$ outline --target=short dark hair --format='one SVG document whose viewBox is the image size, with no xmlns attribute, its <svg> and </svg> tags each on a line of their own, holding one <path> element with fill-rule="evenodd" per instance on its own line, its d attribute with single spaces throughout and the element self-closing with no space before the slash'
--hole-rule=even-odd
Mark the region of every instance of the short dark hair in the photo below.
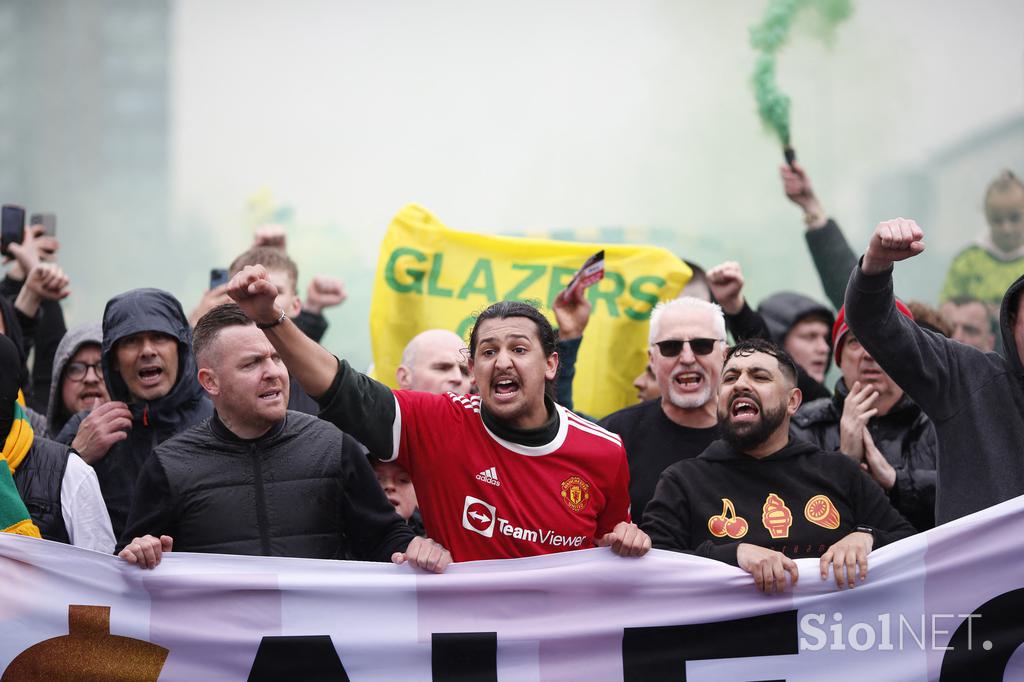
<svg viewBox="0 0 1024 682">
<path fill-rule="evenodd" d="M 756 353 L 763 353 L 771 356 L 776 359 L 783 374 L 796 386 L 797 382 L 797 366 L 793 359 L 784 349 L 769 341 L 757 338 L 753 338 L 740 341 L 726 350 L 725 365 L 734 356 L 744 357 Z"/>
<path fill-rule="evenodd" d="M 293 293 L 297 293 L 298 279 L 298 271 L 297 264 L 282 249 L 266 246 L 255 246 L 244 252 L 233 261 L 229 268 L 229 273 L 232 277 L 247 266 L 262 265 L 268 270 L 284 270 L 292 280 Z"/>
<path fill-rule="evenodd" d="M 980 304 L 984 309 L 986 317 L 989 323 L 989 331 L 999 339 L 1001 332 L 998 317 L 992 314 L 988 304 L 981 299 L 974 296 L 963 294 L 959 294 L 948 298 L 943 302 L 952 304 L 959 308 L 960 307 L 973 304 Z M 1016 315 L 1016 309 L 1010 311 L 1012 315 L 1010 322 L 1012 323 Z M 1016 296 L 1011 302 L 1015 302 Z"/>
<path fill-rule="evenodd" d="M 197 361 L 208 352 L 213 343 L 224 328 L 235 326 L 248 326 L 254 324 L 236 303 L 230 302 L 214 307 L 199 319 L 193 331 L 193 352 Z"/>
<path fill-rule="evenodd" d="M 477 315 L 470 335 L 469 350 L 471 358 L 475 358 L 475 352 L 477 347 L 479 326 L 485 321 L 491 319 L 502 319 L 514 317 L 526 318 L 534 322 L 544 355 L 549 358 L 555 352 L 556 344 L 554 331 L 550 323 L 533 302 L 511 301 L 502 301 L 489 306 Z M 554 382 L 549 380 L 546 384 L 546 394 L 553 399 L 554 395 Z"/>
</svg>

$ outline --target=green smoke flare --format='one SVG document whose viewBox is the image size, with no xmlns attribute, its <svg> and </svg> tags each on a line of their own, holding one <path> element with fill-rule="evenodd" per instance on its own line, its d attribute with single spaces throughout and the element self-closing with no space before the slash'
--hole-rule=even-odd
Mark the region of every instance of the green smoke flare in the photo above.
<svg viewBox="0 0 1024 682">
<path fill-rule="evenodd" d="M 795 16 L 807 6 L 815 6 L 822 23 L 817 32 L 828 43 L 831 39 L 834 28 L 852 14 L 852 0 L 770 0 L 761 21 L 750 28 L 750 38 L 752 46 L 761 53 L 756 62 L 752 81 L 761 121 L 776 134 L 783 146 L 790 145 L 790 98 L 780 90 L 776 81 L 776 55 L 787 41 Z"/>
</svg>

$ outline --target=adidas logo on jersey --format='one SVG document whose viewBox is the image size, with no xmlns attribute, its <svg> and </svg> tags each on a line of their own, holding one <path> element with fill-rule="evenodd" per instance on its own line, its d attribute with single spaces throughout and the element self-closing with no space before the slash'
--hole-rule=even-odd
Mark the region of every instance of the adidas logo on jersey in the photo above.
<svg viewBox="0 0 1024 682">
<path fill-rule="evenodd" d="M 498 479 L 498 474 L 495 467 L 492 467 L 477 474 L 475 477 L 478 480 L 496 487 L 500 487 L 501 483 Z"/>
</svg>

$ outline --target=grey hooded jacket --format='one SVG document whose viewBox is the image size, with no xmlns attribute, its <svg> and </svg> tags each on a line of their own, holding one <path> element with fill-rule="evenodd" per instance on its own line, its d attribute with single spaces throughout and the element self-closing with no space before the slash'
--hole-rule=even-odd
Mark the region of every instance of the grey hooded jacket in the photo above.
<svg viewBox="0 0 1024 682">
<path fill-rule="evenodd" d="M 72 416 L 65 407 L 61 394 L 62 382 L 64 370 L 71 359 L 83 346 L 90 344 L 97 346 L 102 346 L 102 328 L 100 323 L 90 323 L 71 328 L 61 340 L 54 355 L 52 375 L 48 400 L 48 408 L 46 419 L 49 437 L 53 438 L 57 436 Z"/>
</svg>

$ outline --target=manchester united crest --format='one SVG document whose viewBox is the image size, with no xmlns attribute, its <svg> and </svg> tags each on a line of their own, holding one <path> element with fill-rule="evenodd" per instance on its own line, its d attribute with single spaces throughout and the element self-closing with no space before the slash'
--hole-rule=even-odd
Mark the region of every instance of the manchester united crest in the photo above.
<svg viewBox="0 0 1024 682">
<path fill-rule="evenodd" d="M 561 482 L 561 496 L 563 500 L 570 509 L 575 512 L 580 512 L 584 510 L 589 502 L 590 498 L 590 490 L 591 484 L 578 476 L 574 475 Z"/>
</svg>

